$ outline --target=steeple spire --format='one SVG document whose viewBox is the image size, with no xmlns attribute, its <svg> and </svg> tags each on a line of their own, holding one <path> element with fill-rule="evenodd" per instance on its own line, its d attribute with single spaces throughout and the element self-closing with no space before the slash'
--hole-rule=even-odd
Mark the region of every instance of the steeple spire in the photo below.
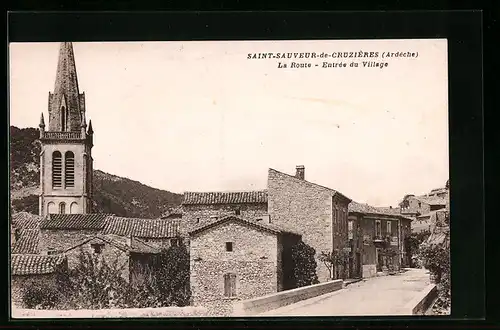
<svg viewBox="0 0 500 330">
<path fill-rule="evenodd" d="M 49 94 L 49 131 L 77 131 L 81 130 L 82 113 L 85 109 L 84 94 L 80 94 L 79 90 L 75 60 L 72 43 L 70 42 L 64 42 L 60 44 L 59 55 L 54 88 L 54 92 Z"/>
</svg>

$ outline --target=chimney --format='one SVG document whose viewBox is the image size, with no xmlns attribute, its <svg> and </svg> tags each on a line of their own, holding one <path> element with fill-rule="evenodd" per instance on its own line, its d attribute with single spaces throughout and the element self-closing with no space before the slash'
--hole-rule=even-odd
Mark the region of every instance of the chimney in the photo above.
<svg viewBox="0 0 500 330">
<path fill-rule="evenodd" d="M 295 177 L 299 179 L 304 180 L 305 178 L 305 167 L 302 165 L 297 165 L 296 168 L 296 173 Z"/>
</svg>

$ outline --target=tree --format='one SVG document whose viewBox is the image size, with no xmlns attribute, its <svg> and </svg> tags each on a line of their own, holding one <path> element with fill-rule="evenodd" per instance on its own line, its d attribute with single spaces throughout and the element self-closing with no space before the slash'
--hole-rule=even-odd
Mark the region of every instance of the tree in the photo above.
<svg viewBox="0 0 500 330">
<path fill-rule="evenodd" d="M 411 262 L 410 267 L 417 267 L 416 259 L 418 258 L 419 254 L 419 247 L 431 234 L 429 230 L 426 230 L 418 232 L 412 232 L 411 235 L 405 238 L 405 246 L 407 255 L 411 256 Z"/>
<path fill-rule="evenodd" d="M 348 277 L 348 267 L 350 254 L 346 248 L 339 248 L 329 252 L 321 252 L 320 257 L 319 255 L 319 260 L 323 262 L 329 271 L 332 278 L 340 278 L 344 279 Z"/>
<path fill-rule="evenodd" d="M 125 299 L 128 288 L 128 284 L 125 279 L 121 276 L 124 269 L 127 265 L 126 263 L 121 264 L 118 258 L 108 263 L 102 256 L 86 252 L 82 250 L 79 255 L 79 262 L 76 268 L 70 271 L 68 278 L 69 280 L 67 287 L 71 293 L 69 303 L 77 308 L 100 309 L 107 308 L 126 307 Z"/>
<path fill-rule="evenodd" d="M 161 252 L 159 258 L 157 276 L 155 281 L 153 290 L 158 294 L 158 299 L 163 306 L 185 306 L 189 305 L 191 295 L 189 281 L 190 276 L 189 253 L 186 246 L 179 237 L 178 241 L 181 243 L 177 246 L 172 246 Z"/>
<path fill-rule="evenodd" d="M 318 278 L 316 273 L 317 263 L 315 259 L 315 255 L 316 253 L 314 248 L 308 245 L 301 240 L 291 247 L 291 255 L 293 274 L 294 287 L 301 287 L 319 283 Z"/>
</svg>

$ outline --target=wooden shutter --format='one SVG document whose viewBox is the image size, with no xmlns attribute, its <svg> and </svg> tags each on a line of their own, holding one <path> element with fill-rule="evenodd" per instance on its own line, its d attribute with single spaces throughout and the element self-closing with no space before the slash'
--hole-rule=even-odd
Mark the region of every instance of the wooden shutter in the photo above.
<svg viewBox="0 0 500 330">
<path fill-rule="evenodd" d="M 224 277 L 224 296 L 229 297 L 230 295 L 230 274 L 225 274 Z"/>
<path fill-rule="evenodd" d="M 230 274 L 230 295 L 231 297 L 235 297 L 236 295 L 236 275 L 234 274 Z"/>
</svg>

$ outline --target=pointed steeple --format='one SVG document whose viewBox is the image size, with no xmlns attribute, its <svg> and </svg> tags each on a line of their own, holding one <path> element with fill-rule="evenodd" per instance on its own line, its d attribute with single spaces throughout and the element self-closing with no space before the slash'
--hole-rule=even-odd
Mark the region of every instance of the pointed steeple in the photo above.
<svg viewBox="0 0 500 330">
<path fill-rule="evenodd" d="M 90 119 L 89 122 L 88 134 L 91 135 L 94 133 L 92 126 L 92 123 Z"/>
<path fill-rule="evenodd" d="M 79 90 L 75 60 L 72 43 L 70 42 L 64 42 L 60 44 L 59 55 L 54 88 L 54 92 L 49 94 L 49 131 L 77 131 L 81 129 L 81 113 L 85 111 L 84 95 L 79 93 Z"/>
<path fill-rule="evenodd" d="M 39 126 L 41 129 L 46 127 L 45 126 L 45 125 L 43 113 L 41 113 L 40 122 Z"/>
</svg>

